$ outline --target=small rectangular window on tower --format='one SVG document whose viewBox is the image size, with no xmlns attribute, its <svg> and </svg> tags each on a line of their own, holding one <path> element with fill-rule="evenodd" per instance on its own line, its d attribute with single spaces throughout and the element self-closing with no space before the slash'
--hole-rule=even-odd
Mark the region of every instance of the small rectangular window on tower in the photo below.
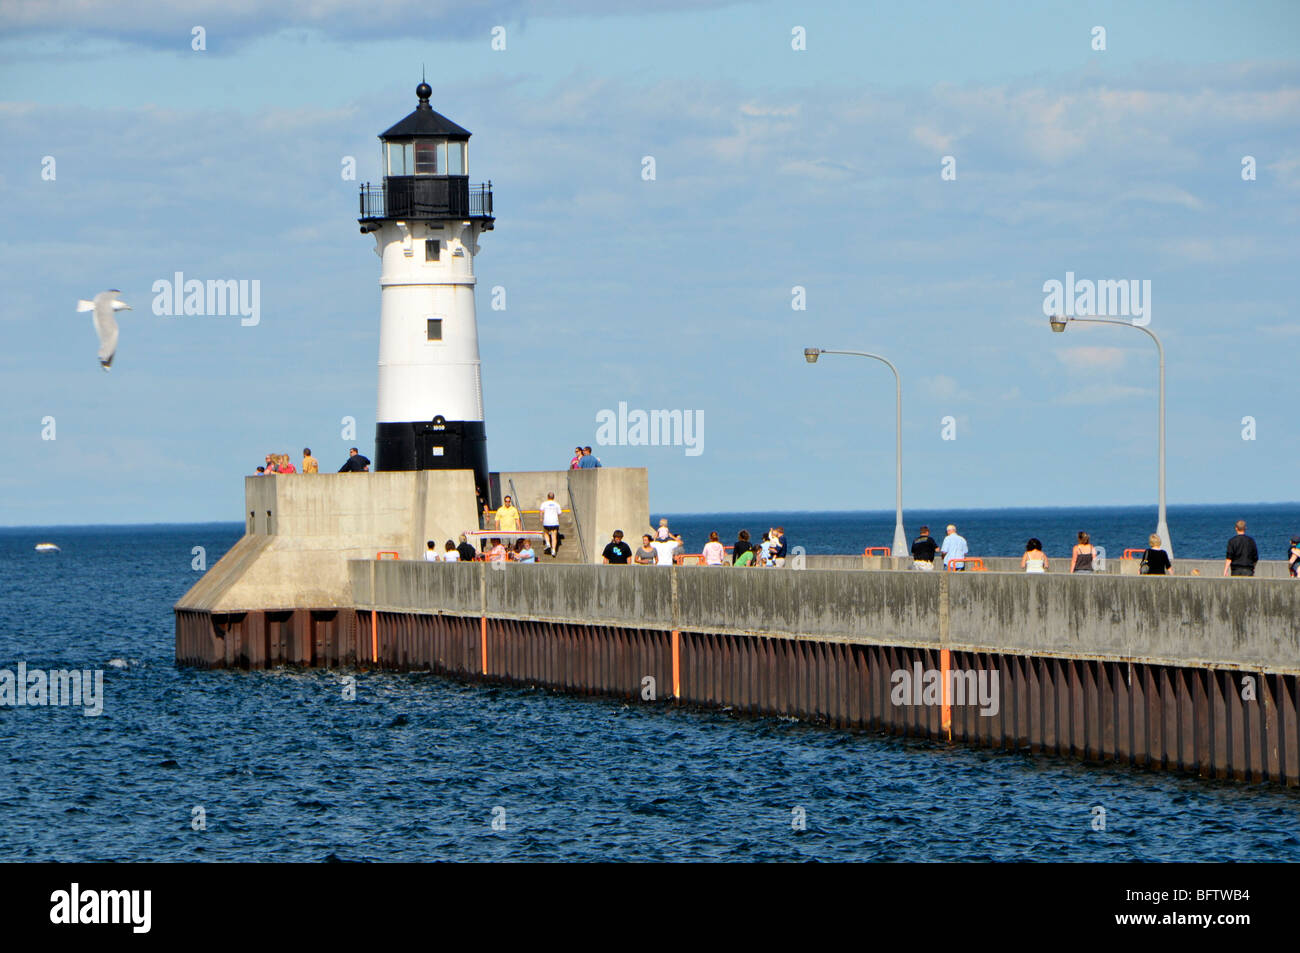
<svg viewBox="0 0 1300 953">
<path fill-rule="evenodd" d="M 425 239 L 425 249 L 426 261 L 440 261 L 440 239 Z"/>
<path fill-rule="evenodd" d="M 429 318 L 427 321 L 427 341 L 442 341 L 442 318 Z"/>
</svg>

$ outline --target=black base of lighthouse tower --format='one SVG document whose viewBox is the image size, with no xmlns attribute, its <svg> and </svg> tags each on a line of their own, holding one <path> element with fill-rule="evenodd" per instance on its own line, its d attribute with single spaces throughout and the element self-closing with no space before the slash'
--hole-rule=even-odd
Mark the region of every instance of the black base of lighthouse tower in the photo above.
<svg viewBox="0 0 1300 953">
<path fill-rule="evenodd" d="M 488 470 L 485 426 L 483 421 L 448 421 L 436 416 L 432 421 L 414 422 L 379 422 L 376 429 L 376 471 L 439 469 L 473 469 L 476 487 L 482 499 L 488 500 Z"/>
</svg>

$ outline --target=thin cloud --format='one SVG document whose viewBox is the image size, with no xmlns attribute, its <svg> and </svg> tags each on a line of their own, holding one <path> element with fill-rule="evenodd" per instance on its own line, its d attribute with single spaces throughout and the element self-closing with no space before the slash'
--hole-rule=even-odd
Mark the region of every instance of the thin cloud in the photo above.
<svg viewBox="0 0 1300 953">
<path fill-rule="evenodd" d="M 1075 346 L 1055 351 L 1057 359 L 1071 371 L 1119 370 L 1125 362 L 1126 356 L 1125 351 L 1117 347 L 1095 346 Z"/>
</svg>

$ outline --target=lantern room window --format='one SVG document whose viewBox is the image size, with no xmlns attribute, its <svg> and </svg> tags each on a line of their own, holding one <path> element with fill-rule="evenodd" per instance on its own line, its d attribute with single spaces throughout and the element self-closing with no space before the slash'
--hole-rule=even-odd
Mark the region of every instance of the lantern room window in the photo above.
<svg viewBox="0 0 1300 953">
<path fill-rule="evenodd" d="M 436 175 L 465 175 L 467 166 L 467 144 L 462 141 L 434 140 L 418 140 L 414 142 L 393 142 L 385 144 L 387 176 Z"/>
<path fill-rule="evenodd" d="M 437 144 L 432 142 L 416 142 L 414 146 L 414 173 L 418 175 L 433 174 L 439 174 L 441 169 L 437 159 Z"/>
<path fill-rule="evenodd" d="M 402 143 L 394 142 L 386 144 L 387 160 L 387 174 L 391 176 L 404 176 L 413 174 L 414 162 L 411 143 Z"/>
</svg>

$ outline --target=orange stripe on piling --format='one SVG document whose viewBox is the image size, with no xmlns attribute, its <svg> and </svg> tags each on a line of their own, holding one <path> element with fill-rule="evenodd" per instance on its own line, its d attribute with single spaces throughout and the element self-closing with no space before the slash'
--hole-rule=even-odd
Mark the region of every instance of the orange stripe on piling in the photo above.
<svg viewBox="0 0 1300 953">
<path fill-rule="evenodd" d="M 672 668 L 673 694 L 674 699 L 679 699 L 681 694 L 680 689 L 680 634 L 679 630 L 673 629 L 671 636 Z"/>
<path fill-rule="evenodd" d="M 372 645 L 372 663 L 377 664 L 378 660 L 377 618 L 377 611 L 372 608 L 371 615 Z"/>
<path fill-rule="evenodd" d="M 481 625 L 480 629 L 481 639 L 481 674 L 487 675 L 487 657 L 486 616 L 481 616 Z"/>
<path fill-rule="evenodd" d="M 950 690 L 950 649 L 941 649 L 940 657 L 942 696 L 941 728 L 947 733 L 947 740 L 952 741 L 952 716 Z"/>
</svg>

